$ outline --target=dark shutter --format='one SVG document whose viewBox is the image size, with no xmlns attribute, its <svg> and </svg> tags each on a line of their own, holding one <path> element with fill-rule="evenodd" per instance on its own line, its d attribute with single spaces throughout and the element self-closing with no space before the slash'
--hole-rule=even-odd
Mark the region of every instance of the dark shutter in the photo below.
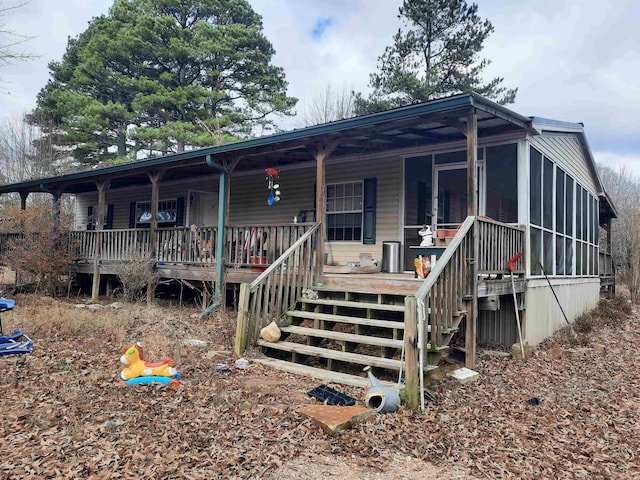
<svg viewBox="0 0 640 480">
<path fill-rule="evenodd" d="M 176 226 L 184 226 L 185 222 L 184 223 L 185 198 L 183 197 L 178 197 L 176 203 Z"/>
<path fill-rule="evenodd" d="M 95 220 L 93 217 L 94 207 L 92 206 L 88 206 L 87 213 L 87 230 L 93 230 L 95 227 Z"/>
<path fill-rule="evenodd" d="M 114 204 L 108 204 L 107 207 L 107 212 L 106 225 L 103 227 L 106 229 L 113 229 Z"/>
<path fill-rule="evenodd" d="M 136 212 L 136 202 L 131 202 L 130 205 L 129 224 L 129 228 L 135 228 L 136 226 L 136 218 L 135 220 Z"/>
<path fill-rule="evenodd" d="M 377 183 L 377 178 L 364 179 L 363 226 L 363 244 L 372 245 L 376 243 L 376 205 L 377 197 L 376 193 Z"/>
</svg>

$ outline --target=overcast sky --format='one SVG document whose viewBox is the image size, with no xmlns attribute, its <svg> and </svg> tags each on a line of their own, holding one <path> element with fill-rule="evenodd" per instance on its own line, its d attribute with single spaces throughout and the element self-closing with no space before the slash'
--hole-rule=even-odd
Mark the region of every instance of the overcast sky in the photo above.
<svg viewBox="0 0 640 480">
<path fill-rule="evenodd" d="M 596 160 L 616 168 L 622 165 L 640 176 L 640 79 L 640 2 L 636 0 L 618 0 L 610 2 L 599 0 L 542 0 L 518 1 L 478 0 L 479 13 L 493 22 L 495 31 L 485 44 L 483 56 L 493 62 L 486 71 L 488 77 L 503 76 L 505 86 L 519 88 L 516 103 L 508 107 L 521 114 L 583 123 Z M 265 33 L 276 49 L 275 64 L 283 67 L 290 87 L 289 94 L 299 98 L 297 112 L 305 112 L 305 102 L 331 84 L 336 88 L 367 90 L 368 74 L 375 70 L 378 57 L 391 42 L 399 23 L 397 13 L 401 0 L 249 0 L 255 10 L 263 16 Z M 92 17 L 106 13 L 112 0 L 32 0 L 11 15 L 0 20 L 6 30 L 34 37 L 23 48 L 40 57 L 29 62 L 0 65 L 0 120 L 18 116 L 34 107 L 37 93 L 48 81 L 47 63 L 62 58 L 69 36 L 74 37 L 85 30 Z M 0 5 L 13 5 L 19 0 L 0 0 Z M 285 127 L 300 126 L 296 121 L 287 121 Z"/>
</svg>

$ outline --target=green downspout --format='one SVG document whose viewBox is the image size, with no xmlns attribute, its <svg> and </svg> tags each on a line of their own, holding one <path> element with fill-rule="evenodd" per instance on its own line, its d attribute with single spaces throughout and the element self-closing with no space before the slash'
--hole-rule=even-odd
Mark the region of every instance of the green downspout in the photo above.
<svg viewBox="0 0 640 480">
<path fill-rule="evenodd" d="M 211 155 L 206 155 L 206 161 L 207 165 L 218 170 L 220 174 L 219 181 L 218 225 L 216 249 L 216 267 L 217 281 L 215 287 L 215 303 L 208 307 L 200 314 L 201 318 L 205 317 L 214 310 L 219 307 L 222 302 L 221 295 L 221 287 L 224 271 L 224 247 L 225 225 L 225 214 L 227 205 L 227 197 L 226 193 L 227 177 L 228 172 L 222 167 L 214 162 Z"/>
</svg>

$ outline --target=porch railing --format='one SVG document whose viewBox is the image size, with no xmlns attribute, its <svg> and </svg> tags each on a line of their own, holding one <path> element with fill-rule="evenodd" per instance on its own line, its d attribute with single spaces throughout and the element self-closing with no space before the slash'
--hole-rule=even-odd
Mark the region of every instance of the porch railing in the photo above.
<svg viewBox="0 0 640 480">
<path fill-rule="evenodd" d="M 303 290 L 314 286 L 317 259 L 315 253 L 315 248 L 320 224 L 312 224 L 287 250 L 250 284 L 242 284 L 240 290 L 235 348 L 236 353 L 240 354 L 245 351 L 246 346 L 255 342 L 261 328 L 273 320 L 277 320 L 288 310 L 295 305 Z"/>
<path fill-rule="evenodd" d="M 90 231 L 74 231 L 70 232 L 70 243 L 72 250 L 71 254 L 73 260 L 95 260 L 96 242 L 100 240 L 101 250 L 101 260 L 112 261 L 121 261 L 130 259 L 134 255 L 139 255 L 145 257 L 149 255 L 150 235 L 150 230 L 134 229 L 112 229 L 114 230 Z"/>
<path fill-rule="evenodd" d="M 610 253 L 599 251 L 599 276 L 607 278 L 607 277 L 611 277 L 615 276 L 615 271 L 612 257 Z"/>
<path fill-rule="evenodd" d="M 232 266 L 245 266 L 253 264 L 272 264 L 291 246 L 304 234 L 316 224 L 310 223 L 293 224 L 283 223 L 282 224 L 240 225 L 231 225 L 226 227 L 225 240 L 225 261 Z"/>
<path fill-rule="evenodd" d="M 311 223 L 304 224 L 242 225 L 233 225 L 225 227 L 225 263 L 230 266 L 240 267 L 256 264 L 268 265 L 272 263 L 307 231 L 315 225 Z M 133 252 L 147 256 L 150 251 L 150 229 L 117 229 L 97 231 L 74 231 L 70 233 L 73 258 L 77 260 L 94 260 L 96 243 L 100 237 L 101 247 L 101 260 L 110 261 L 123 261 L 131 258 Z M 184 227 L 158 228 L 156 251 L 158 261 L 169 263 L 200 264 L 214 264 L 217 238 L 217 227 L 211 226 L 197 227 Z M 0 249 L 7 242 L 7 235 L 0 237 Z"/>
<path fill-rule="evenodd" d="M 504 273 L 507 269 L 507 263 L 517 252 L 524 252 L 525 244 L 525 227 L 512 225 L 498 222 L 494 220 L 478 216 L 479 253 L 478 264 L 478 272 L 481 274 L 495 274 Z M 524 262 L 521 261 L 516 272 L 524 274 Z"/>
</svg>

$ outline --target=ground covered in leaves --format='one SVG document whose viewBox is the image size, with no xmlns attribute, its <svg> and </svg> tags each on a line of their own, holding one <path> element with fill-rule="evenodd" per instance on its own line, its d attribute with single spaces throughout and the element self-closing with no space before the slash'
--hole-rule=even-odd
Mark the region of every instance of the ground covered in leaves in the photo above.
<svg viewBox="0 0 640 480">
<path fill-rule="evenodd" d="M 566 332 L 546 341 L 526 362 L 481 353 L 477 368 L 481 376 L 477 382 L 462 385 L 444 376 L 427 385 L 437 398 L 420 413 L 403 408 L 330 437 L 298 410 L 314 402 L 305 393 L 318 382 L 273 371 L 252 363 L 244 370 L 234 368 L 234 358 L 220 352 L 228 349 L 233 332 L 233 316 L 220 314 L 207 322 L 191 316 L 196 310 L 169 306 L 150 309 L 138 306 L 92 311 L 76 308 L 74 302 L 57 301 L 37 296 L 18 296 L 18 309 L 2 315 L 5 333 L 22 328 L 36 343 L 33 353 L 22 356 L 1 356 L 0 478 L 125 478 L 148 479 L 173 478 L 292 478 L 449 479 L 474 478 L 640 478 L 640 425 L 638 418 L 640 399 L 640 316 L 635 310 L 627 320 L 583 318 L 576 339 Z M 121 350 L 135 340 L 144 341 L 146 359 L 154 361 L 171 355 L 184 375 L 178 391 L 159 386 L 122 386 L 119 381 Z M 365 390 L 334 385 L 338 389 L 360 399 Z M 230 373 L 217 373 L 213 367 L 222 361 L 230 365 Z M 184 345 L 189 338 L 208 342 L 206 347 Z"/>
</svg>

